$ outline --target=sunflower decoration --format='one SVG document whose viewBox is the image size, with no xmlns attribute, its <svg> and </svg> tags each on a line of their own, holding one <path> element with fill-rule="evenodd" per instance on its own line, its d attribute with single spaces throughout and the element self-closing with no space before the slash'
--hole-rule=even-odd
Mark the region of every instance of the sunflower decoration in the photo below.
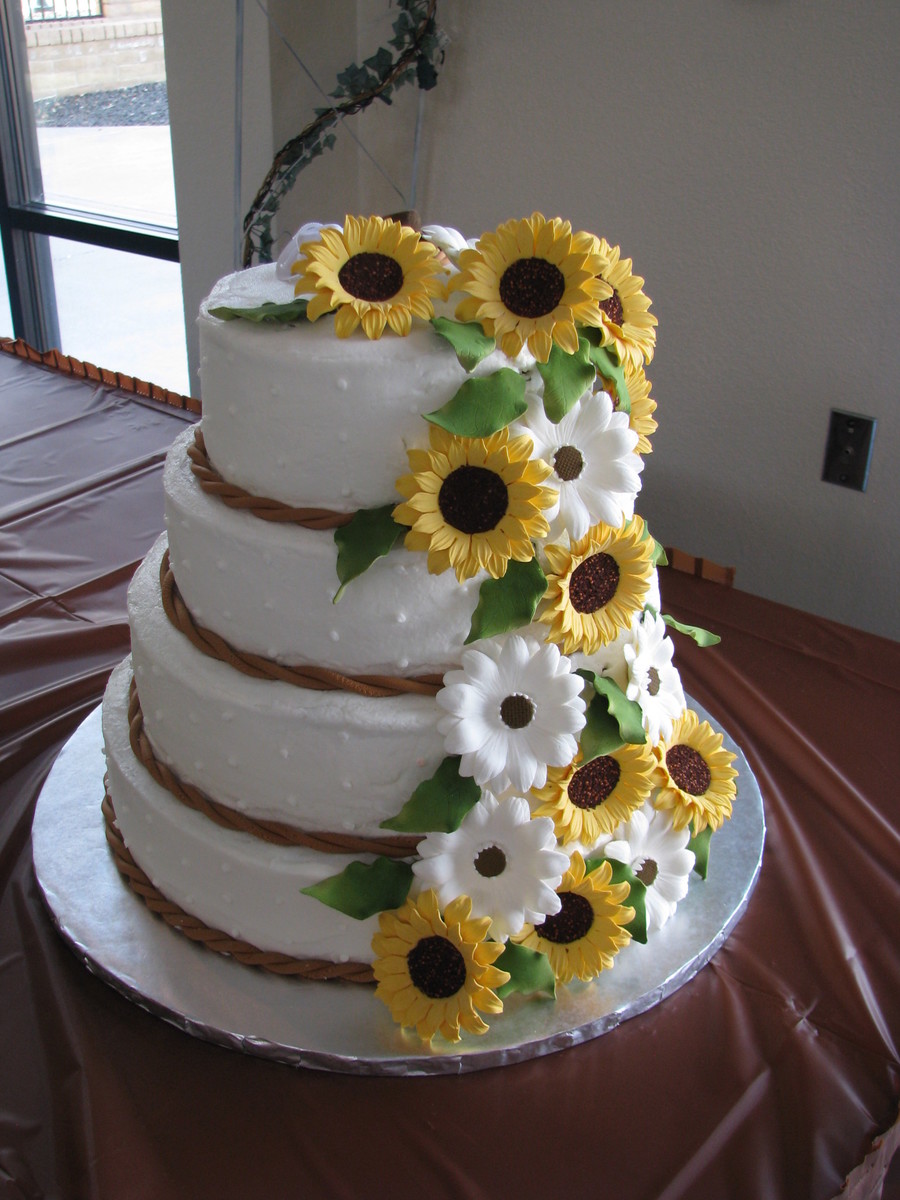
<svg viewBox="0 0 900 1200">
<path fill-rule="evenodd" d="M 692 822 L 695 835 L 710 827 L 714 832 L 731 816 L 737 772 L 733 766 L 736 755 L 723 747 L 723 736 L 715 731 L 706 720 L 701 722 L 693 710 L 687 709 L 674 725 L 670 736 L 657 743 L 653 750 L 657 763 L 654 780 L 660 790 L 652 802 L 657 809 L 671 811 L 675 829 L 682 829 Z"/>
<path fill-rule="evenodd" d="M 636 367 L 626 361 L 624 368 L 624 375 L 630 402 L 629 427 L 638 437 L 635 453 L 642 456 L 652 452 L 651 438 L 658 428 L 658 424 L 653 415 L 657 408 L 657 404 L 650 394 L 651 384 L 642 367 Z M 608 392 L 612 399 L 614 409 L 618 411 L 619 405 L 614 382 L 605 378 L 599 373 L 595 390 Z"/>
<path fill-rule="evenodd" d="M 394 520 L 411 528 L 404 541 L 407 549 L 428 551 L 428 572 L 438 575 L 452 566 L 460 583 L 484 568 L 493 578 L 503 577 L 510 559 L 525 562 L 535 557 L 532 539 L 546 536 L 549 526 L 542 511 L 556 502 L 555 490 L 541 486 L 552 470 L 548 464 L 532 457 L 533 443 L 527 434 L 511 439 L 506 427 L 484 439 L 459 437 L 434 424 L 430 425 L 430 450 L 408 450 L 411 473 L 400 478 L 395 485 L 405 500 L 392 511 Z"/>
<path fill-rule="evenodd" d="M 538 802 L 532 813 L 536 817 L 548 817 L 553 820 L 556 835 L 562 844 L 577 843 L 590 849 L 604 837 L 611 836 L 620 824 L 628 821 L 650 795 L 656 762 L 649 746 L 626 744 L 607 754 L 598 756 L 585 763 L 580 753 L 567 768 L 548 768 L 546 786 L 532 789 L 531 796 Z"/>
<path fill-rule="evenodd" d="M 441 915 L 436 893 L 429 888 L 414 901 L 408 899 L 400 909 L 380 913 L 380 928 L 371 941 L 376 958 L 373 967 L 377 982 L 376 995 L 387 1005 L 395 1021 L 405 1027 L 414 1027 L 422 1040 L 429 1041 L 438 1033 L 451 1042 L 460 1041 L 460 1029 L 477 1034 L 486 1033 L 488 1026 L 477 1012 L 500 1013 L 504 1006 L 494 990 L 510 980 L 508 973 L 492 965 L 504 950 L 503 942 L 485 940 L 491 923 L 489 918 L 471 919 L 471 901 L 464 895 L 453 900 Z"/>
<path fill-rule="evenodd" d="M 652 360 L 656 338 L 657 318 L 649 312 L 651 300 L 643 293 L 644 279 L 632 273 L 632 259 L 622 259 L 619 246 L 612 247 L 603 237 L 597 240 L 597 253 L 605 264 L 600 273 L 601 280 L 610 288 L 612 294 L 600 301 L 605 344 L 614 346 L 621 363 L 637 368 Z"/>
<path fill-rule="evenodd" d="M 560 644 L 566 655 L 579 651 L 590 655 L 614 640 L 622 630 L 630 629 L 634 615 L 642 610 L 649 590 L 653 570 L 652 553 L 653 539 L 647 536 L 643 519 L 636 515 L 617 529 L 598 522 L 585 536 L 569 545 L 553 544 L 543 548 L 549 568 L 545 607 L 538 619 L 550 626 L 549 639 Z"/>
<path fill-rule="evenodd" d="M 512 940 L 547 956 L 558 983 L 568 983 L 574 978 L 587 981 L 613 966 L 614 955 L 630 941 L 630 934 L 625 928 L 635 917 L 634 909 L 625 904 L 630 891 L 629 883 L 613 884 L 611 864 L 604 862 L 589 874 L 585 875 L 585 863 L 580 853 L 574 852 L 570 867 L 557 890 L 561 903 L 560 911 L 536 926 L 527 926 Z"/>
<path fill-rule="evenodd" d="M 346 338 L 361 324 L 369 339 L 379 339 L 387 326 L 401 337 L 409 334 L 413 317 L 429 320 L 434 314 L 432 297 L 444 293 L 445 274 L 435 247 L 398 221 L 378 217 L 358 218 L 347 216 L 343 228 L 322 227 L 319 240 L 304 243 L 291 270 L 296 277 L 295 295 L 311 294 L 306 314 L 310 322 L 335 309 L 335 331 L 338 337 Z"/>
<path fill-rule="evenodd" d="M 601 327 L 600 303 L 612 298 L 612 287 L 600 276 L 606 265 L 595 244 L 583 235 L 573 236 L 571 224 L 556 217 L 548 221 L 538 212 L 529 218 L 508 221 L 479 239 L 475 248 L 459 254 L 460 273 L 454 277 L 450 290 L 468 293 L 455 310 L 459 321 L 481 323 L 485 333 L 496 338 L 504 354 L 514 359 L 526 345 L 538 361 L 547 362 L 554 342 L 569 354 L 578 351 L 577 324 Z"/>
</svg>

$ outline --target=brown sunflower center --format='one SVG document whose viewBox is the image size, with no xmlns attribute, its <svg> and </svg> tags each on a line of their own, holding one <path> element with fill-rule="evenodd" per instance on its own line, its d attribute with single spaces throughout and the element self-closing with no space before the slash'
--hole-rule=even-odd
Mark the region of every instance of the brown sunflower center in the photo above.
<svg viewBox="0 0 900 1200">
<path fill-rule="evenodd" d="M 502 720 L 507 727 L 513 729 L 520 729 L 526 727 L 534 717 L 535 707 L 531 699 L 523 694 L 516 693 L 506 696 L 500 704 L 500 715 Z"/>
<path fill-rule="evenodd" d="M 619 780 L 621 772 L 620 763 L 611 755 L 603 755 L 576 769 L 568 785 L 567 794 L 572 804 L 581 809 L 590 810 L 599 806 L 611 795 Z"/>
<path fill-rule="evenodd" d="M 401 265 L 390 256 L 375 252 L 359 252 L 350 257 L 339 270 L 338 277 L 341 286 L 351 295 L 360 300 L 371 302 L 386 301 L 395 295 L 402 287 L 404 278 Z"/>
<path fill-rule="evenodd" d="M 499 281 L 499 295 L 504 306 L 516 316 L 524 318 L 540 318 L 554 311 L 564 295 L 566 283 L 564 275 L 556 265 L 539 256 L 517 259 L 505 269 Z"/>
<path fill-rule="evenodd" d="M 474 867 L 478 874 L 486 878 L 493 878 L 503 873 L 507 864 L 507 859 L 503 850 L 495 844 L 481 849 L 474 861 Z"/>
<path fill-rule="evenodd" d="M 584 460 L 582 454 L 575 446 L 565 445 L 558 448 L 554 456 L 554 468 L 557 475 L 562 481 L 569 481 L 576 478 L 582 473 L 584 466 Z"/>
<path fill-rule="evenodd" d="M 666 766 L 672 779 L 681 790 L 692 795 L 703 795 L 711 784 L 711 772 L 706 762 L 697 750 L 687 744 L 676 744 L 666 751 Z"/>
<path fill-rule="evenodd" d="M 620 574 L 618 564 L 613 556 L 605 552 L 599 552 L 584 560 L 572 573 L 569 585 L 569 597 L 573 608 L 580 613 L 593 613 L 606 605 L 614 596 L 618 586 Z"/>
<path fill-rule="evenodd" d="M 407 964 L 411 981 L 418 990 L 431 999 L 446 999 L 456 994 L 465 983 L 466 975 L 466 965 L 463 956 L 457 947 L 445 937 L 435 935 L 420 939 L 407 955 Z"/>
<path fill-rule="evenodd" d="M 635 877 L 643 883 L 646 887 L 650 887 L 654 883 L 659 871 L 658 863 L 654 860 L 650 858 L 646 858 L 638 871 L 635 872 Z"/>
<path fill-rule="evenodd" d="M 648 678 L 647 693 L 651 696 L 655 696 L 659 693 L 661 685 L 661 679 L 658 671 L 655 666 L 648 667 Z"/>
<path fill-rule="evenodd" d="M 600 307 L 612 323 L 621 327 L 623 321 L 624 313 L 622 303 L 619 294 L 614 288 L 612 294 L 609 298 L 600 302 Z"/>
<path fill-rule="evenodd" d="M 507 486 L 499 474 L 484 467 L 464 465 L 453 470 L 443 481 L 438 496 L 438 506 L 445 522 L 467 535 L 486 533 L 495 528 L 507 511 L 509 500 Z"/>
<path fill-rule="evenodd" d="M 570 944 L 583 938 L 592 928 L 594 917 L 593 909 L 589 901 L 582 895 L 571 892 L 560 893 L 561 907 L 559 913 L 547 917 L 542 924 L 536 927 L 536 931 L 541 938 L 557 944 Z"/>
</svg>

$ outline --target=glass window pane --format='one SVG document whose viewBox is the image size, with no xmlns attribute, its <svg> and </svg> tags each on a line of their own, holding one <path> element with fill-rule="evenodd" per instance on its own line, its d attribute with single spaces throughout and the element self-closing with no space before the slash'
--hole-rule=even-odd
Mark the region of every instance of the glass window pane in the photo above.
<svg viewBox="0 0 900 1200">
<path fill-rule="evenodd" d="M 32 198 L 56 205 L 174 227 L 176 223 L 160 5 L 159 0 L 103 0 L 102 6 L 73 0 L 23 0 L 29 77 L 42 179 L 42 194 Z M 101 15 L 78 15 L 97 9 Z"/>
<path fill-rule="evenodd" d="M 50 240 L 62 352 L 111 370 L 126 373 L 181 393 L 189 393 L 180 270 L 179 264 L 56 238 Z"/>
<path fill-rule="evenodd" d="M 4 259 L 0 253 L 0 337 L 12 337 L 14 332 L 8 292 Z"/>
</svg>

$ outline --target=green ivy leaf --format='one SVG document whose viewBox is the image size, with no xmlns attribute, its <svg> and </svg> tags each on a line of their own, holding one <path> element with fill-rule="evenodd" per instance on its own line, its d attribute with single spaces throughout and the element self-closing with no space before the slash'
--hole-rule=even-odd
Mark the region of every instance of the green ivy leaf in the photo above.
<svg viewBox="0 0 900 1200">
<path fill-rule="evenodd" d="M 430 321 L 436 332 L 446 339 L 453 348 L 462 367 L 468 372 L 472 371 L 477 365 L 495 349 L 496 345 L 495 339 L 485 334 L 480 324 L 476 322 L 463 323 L 443 317 L 435 317 Z"/>
<path fill-rule="evenodd" d="M 372 863 L 352 862 L 341 872 L 299 890 L 327 905 L 358 920 L 363 920 L 379 912 L 400 907 L 406 899 L 413 877 L 412 865 L 401 860 L 379 857 Z"/>
<path fill-rule="evenodd" d="M 523 414 L 526 409 L 524 376 L 509 368 L 503 368 L 490 375 L 466 380 L 451 400 L 438 410 L 425 415 L 425 419 L 458 436 L 470 438 L 485 438 L 498 431 Z"/>
<path fill-rule="evenodd" d="M 585 761 L 610 752 L 625 743 L 646 744 L 646 734 L 643 728 L 641 708 L 637 702 L 628 700 L 621 688 L 610 678 L 582 669 L 577 672 L 593 686 L 596 696 L 591 702 L 588 709 L 588 721 L 582 734 L 581 746 Z"/>
<path fill-rule="evenodd" d="M 268 301 L 257 307 L 247 308 L 238 308 L 225 305 L 210 309 L 210 315 L 226 321 L 241 319 L 257 323 L 287 324 L 306 319 L 306 313 L 308 301 L 306 298 L 298 298 L 292 301 L 280 304 Z"/>
<path fill-rule="evenodd" d="M 453 832 L 458 828 L 465 816 L 480 798 L 481 790 L 472 778 L 459 775 L 460 756 L 450 756 L 444 759 L 431 779 L 425 781 L 418 786 L 399 814 L 382 822 L 381 828 L 401 833 L 418 832 Z"/>
<path fill-rule="evenodd" d="M 496 989 L 498 996 L 502 998 L 515 992 L 531 995 L 540 991 L 551 997 L 556 996 L 556 983 L 554 974 L 546 955 L 540 952 L 508 941 L 505 949 L 493 965 L 509 973 L 510 980 Z"/>
<path fill-rule="evenodd" d="M 646 901 L 646 886 L 634 873 L 629 866 L 614 859 L 601 857 L 585 860 L 585 873 L 589 874 L 604 862 L 608 862 L 611 868 L 611 883 L 618 884 L 624 882 L 629 884 L 630 889 L 626 904 L 634 909 L 635 915 L 631 922 L 625 927 L 630 933 L 633 940 L 646 945 L 647 939 Z"/>
<path fill-rule="evenodd" d="M 535 364 L 544 382 L 543 399 L 545 413 L 552 423 L 558 424 L 591 385 L 596 377 L 596 370 L 589 357 L 590 345 L 583 337 L 579 342 L 579 350 L 571 355 L 554 343 L 547 362 Z"/>
<path fill-rule="evenodd" d="M 337 574 L 341 585 L 334 597 L 334 603 L 339 599 L 348 583 L 369 568 L 376 559 L 387 554 L 398 540 L 407 533 L 407 527 L 396 522 L 391 515 L 394 505 L 390 504 L 378 508 L 359 510 L 347 525 L 337 528 L 334 534 L 335 543 L 338 549 Z"/>
<path fill-rule="evenodd" d="M 651 559 L 654 566 L 668 566 L 668 559 L 665 550 L 661 543 L 654 539 L 654 548 L 652 552 Z"/>
<path fill-rule="evenodd" d="M 682 623 L 667 614 L 662 614 L 666 625 L 692 638 L 698 646 L 703 648 L 721 643 L 721 637 L 700 627 Z"/>
<path fill-rule="evenodd" d="M 710 846 L 713 830 L 708 824 L 702 833 L 692 836 L 688 843 L 687 848 L 695 854 L 695 861 L 694 870 L 703 880 L 707 878 L 709 862 Z"/>
<path fill-rule="evenodd" d="M 594 328 L 586 328 L 583 333 L 590 346 L 589 356 L 599 375 L 612 389 L 616 402 L 616 410 L 630 414 L 631 410 L 631 403 L 623 368 L 614 349 L 601 345 L 602 336 L 599 330 Z"/>
<path fill-rule="evenodd" d="M 481 638 L 494 636 L 530 624 L 539 602 L 547 589 L 547 579 L 535 557 L 526 563 L 510 560 L 505 575 L 498 579 L 487 579 L 481 584 L 478 603 L 473 615 L 469 633 L 465 640 L 466 645 Z"/>
</svg>

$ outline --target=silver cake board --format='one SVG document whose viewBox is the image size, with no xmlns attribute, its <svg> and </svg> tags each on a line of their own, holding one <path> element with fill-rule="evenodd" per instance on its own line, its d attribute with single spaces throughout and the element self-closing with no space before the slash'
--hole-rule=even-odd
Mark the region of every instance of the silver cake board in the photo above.
<svg viewBox="0 0 900 1200">
<path fill-rule="evenodd" d="M 38 882 L 57 930 L 87 968 L 136 1004 L 190 1034 L 216 1044 L 293 1065 L 354 1074 L 413 1075 L 466 1072 L 499 1066 L 559 1051 L 598 1036 L 661 1002 L 694 976 L 720 948 L 744 912 L 761 867 L 765 827 L 761 790 L 740 750 L 725 732 L 724 745 L 737 755 L 738 793 L 732 817 L 714 836 L 708 880 L 692 875 L 689 891 L 674 916 L 644 944 L 632 942 L 594 982 L 560 987 L 555 1000 L 509 996 L 486 1034 L 450 1044 L 437 1037 L 430 1046 L 397 1026 L 371 986 L 307 981 L 276 976 L 243 965 L 188 940 L 163 924 L 121 880 L 107 846 L 101 806 L 105 765 L 99 706 L 79 727 L 61 751 L 40 793 L 33 825 L 33 861 Z M 688 700 L 698 715 L 720 728 L 695 702 Z"/>
</svg>

